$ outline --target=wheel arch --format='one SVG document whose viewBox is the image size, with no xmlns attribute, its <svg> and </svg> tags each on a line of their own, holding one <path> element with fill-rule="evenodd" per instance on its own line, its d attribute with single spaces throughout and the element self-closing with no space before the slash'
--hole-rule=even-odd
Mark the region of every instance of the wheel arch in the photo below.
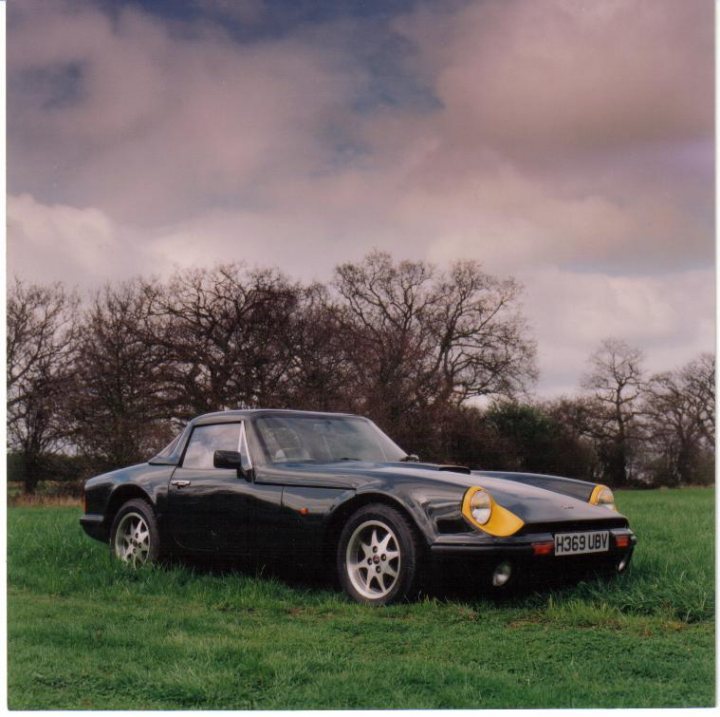
<svg viewBox="0 0 720 717">
<path fill-rule="evenodd" d="M 329 519 L 325 531 L 323 541 L 323 552 L 328 559 L 334 560 L 334 552 L 345 522 L 356 511 L 366 505 L 375 504 L 382 504 L 395 509 L 406 517 L 411 527 L 425 545 L 429 542 L 425 533 L 420 526 L 411 509 L 399 499 L 386 493 L 374 492 L 363 492 L 356 494 L 335 509 Z"/>
<path fill-rule="evenodd" d="M 112 491 L 105 512 L 105 520 L 104 520 L 106 536 L 109 540 L 110 531 L 115 517 L 122 506 L 127 502 L 134 499 L 140 499 L 144 500 L 155 510 L 155 505 L 148 493 L 138 486 L 134 484 L 121 484 Z"/>
</svg>

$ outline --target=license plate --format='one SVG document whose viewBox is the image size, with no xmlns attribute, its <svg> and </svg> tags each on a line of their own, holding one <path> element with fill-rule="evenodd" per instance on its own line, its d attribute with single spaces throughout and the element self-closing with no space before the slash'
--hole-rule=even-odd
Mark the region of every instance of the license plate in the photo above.
<svg viewBox="0 0 720 717">
<path fill-rule="evenodd" d="M 555 534 L 555 556 L 564 555 L 605 552 L 609 550 L 609 533 L 606 531 L 597 531 L 593 532 L 586 532 L 559 534 Z"/>
</svg>

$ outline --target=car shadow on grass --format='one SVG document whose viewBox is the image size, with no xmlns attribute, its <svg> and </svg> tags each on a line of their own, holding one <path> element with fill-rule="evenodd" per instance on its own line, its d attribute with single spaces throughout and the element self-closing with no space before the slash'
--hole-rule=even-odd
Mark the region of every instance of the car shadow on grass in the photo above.
<svg viewBox="0 0 720 717">
<path fill-rule="evenodd" d="M 481 600 L 502 604 L 516 603 L 534 599 L 551 593 L 558 596 L 571 591 L 582 581 L 601 581 L 606 584 L 613 578 L 606 572 L 567 573 L 555 571 L 533 576 L 523 575 L 521 579 L 516 576 L 501 587 L 493 587 L 491 573 L 487 571 L 472 572 L 466 569 L 434 565 L 427 569 L 423 586 L 416 598 L 466 603 Z M 330 569 L 312 571 L 302 566 L 249 560 L 203 559 L 184 557 L 177 557 L 164 561 L 167 567 L 181 566 L 201 575 L 222 576 L 232 575 L 278 582 L 289 590 L 341 592 L 338 579 Z"/>
</svg>

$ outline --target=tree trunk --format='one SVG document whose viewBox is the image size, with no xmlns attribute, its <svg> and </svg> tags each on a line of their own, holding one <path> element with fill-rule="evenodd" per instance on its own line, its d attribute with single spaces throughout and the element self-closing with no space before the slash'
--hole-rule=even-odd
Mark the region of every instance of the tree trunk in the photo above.
<svg viewBox="0 0 720 717">
<path fill-rule="evenodd" d="M 33 453 L 23 453 L 23 473 L 24 493 L 27 495 L 34 495 L 41 476 L 41 469 L 39 457 Z"/>
</svg>

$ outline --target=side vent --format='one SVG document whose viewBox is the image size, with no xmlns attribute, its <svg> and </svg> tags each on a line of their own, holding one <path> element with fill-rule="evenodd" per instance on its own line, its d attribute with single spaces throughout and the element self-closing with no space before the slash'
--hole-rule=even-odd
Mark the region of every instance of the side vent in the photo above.
<svg viewBox="0 0 720 717">
<path fill-rule="evenodd" d="M 460 473 L 470 475 L 471 473 L 470 468 L 464 466 L 446 465 L 437 466 L 439 471 L 442 471 Z"/>
</svg>

